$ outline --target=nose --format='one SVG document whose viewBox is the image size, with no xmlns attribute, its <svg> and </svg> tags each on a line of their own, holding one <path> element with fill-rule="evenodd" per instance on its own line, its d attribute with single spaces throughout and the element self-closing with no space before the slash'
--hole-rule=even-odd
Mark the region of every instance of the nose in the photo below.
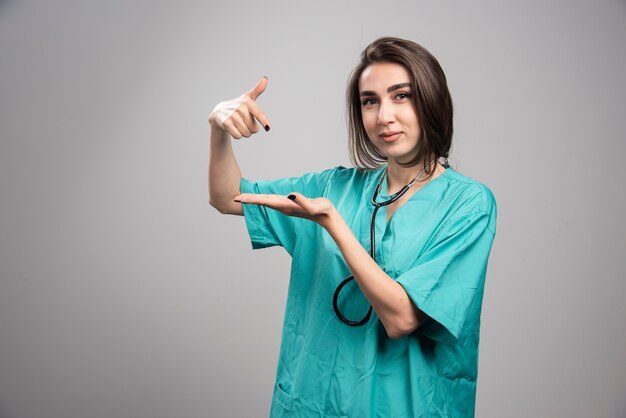
<svg viewBox="0 0 626 418">
<path fill-rule="evenodd" d="M 383 100 L 380 105 L 379 109 L 378 120 L 378 125 L 386 125 L 395 120 L 395 112 L 393 104 Z"/>
</svg>

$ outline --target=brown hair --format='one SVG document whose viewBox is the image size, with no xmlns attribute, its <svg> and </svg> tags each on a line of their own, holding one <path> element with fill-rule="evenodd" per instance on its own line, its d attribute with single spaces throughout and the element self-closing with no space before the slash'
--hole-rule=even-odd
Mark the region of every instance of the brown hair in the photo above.
<svg viewBox="0 0 626 418">
<path fill-rule="evenodd" d="M 403 165 L 408 167 L 416 165 L 421 161 L 430 176 L 434 171 L 434 166 L 426 167 L 432 158 L 448 157 L 453 134 L 453 106 L 445 75 L 436 58 L 423 47 L 412 41 L 389 37 L 383 37 L 374 41 L 363 50 L 360 62 L 351 74 L 346 91 L 350 157 L 353 164 L 361 169 L 376 169 L 388 159 L 379 152 L 369 139 L 363 125 L 359 92 L 359 80 L 364 70 L 369 66 L 376 63 L 389 62 L 402 65 L 410 75 L 413 102 L 422 131 L 422 135 L 418 142 L 418 151 L 416 157 Z"/>
</svg>

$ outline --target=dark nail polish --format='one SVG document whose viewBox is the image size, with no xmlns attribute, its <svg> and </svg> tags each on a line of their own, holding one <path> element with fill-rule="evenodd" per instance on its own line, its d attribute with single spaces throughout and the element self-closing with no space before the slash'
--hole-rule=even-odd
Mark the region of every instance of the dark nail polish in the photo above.
<svg viewBox="0 0 626 418">
<path fill-rule="evenodd" d="M 286 197 L 293 201 L 295 201 L 296 197 L 295 195 L 291 194 Z"/>
<path fill-rule="evenodd" d="M 270 129 L 269 125 L 265 125 L 264 128 L 266 132 L 270 130 Z"/>
<path fill-rule="evenodd" d="M 265 74 L 263 77 L 267 79 L 268 79 L 268 78 Z"/>
</svg>

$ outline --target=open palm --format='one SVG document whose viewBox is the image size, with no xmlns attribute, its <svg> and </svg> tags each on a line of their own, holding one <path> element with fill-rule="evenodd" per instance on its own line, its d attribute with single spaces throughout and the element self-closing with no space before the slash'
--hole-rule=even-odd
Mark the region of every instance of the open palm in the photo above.
<svg viewBox="0 0 626 418">
<path fill-rule="evenodd" d="M 318 223 L 324 227 L 324 222 L 329 216 L 334 208 L 329 199 L 323 197 L 317 198 L 308 198 L 301 194 L 294 192 L 287 196 L 272 194 L 253 194 L 247 193 L 237 196 L 234 200 L 246 204 L 255 204 L 260 205 L 277 210 L 286 215 L 308 219 Z"/>
</svg>

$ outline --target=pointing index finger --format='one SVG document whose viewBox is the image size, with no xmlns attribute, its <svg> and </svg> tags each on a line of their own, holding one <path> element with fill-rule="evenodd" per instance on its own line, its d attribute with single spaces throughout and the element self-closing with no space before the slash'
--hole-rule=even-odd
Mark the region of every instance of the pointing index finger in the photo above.
<svg viewBox="0 0 626 418">
<path fill-rule="evenodd" d="M 267 117 L 264 113 L 254 101 L 253 101 L 249 103 L 248 108 L 250 112 L 254 117 L 255 119 L 259 121 L 266 131 L 269 131 L 270 127 L 268 118 Z"/>
</svg>

